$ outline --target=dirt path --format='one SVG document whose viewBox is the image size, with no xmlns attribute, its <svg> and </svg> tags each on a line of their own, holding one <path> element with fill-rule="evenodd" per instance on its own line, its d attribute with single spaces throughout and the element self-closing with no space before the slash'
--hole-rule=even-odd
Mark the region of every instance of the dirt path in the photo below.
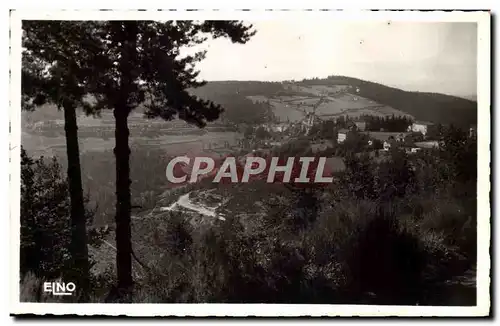
<svg viewBox="0 0 500 326">
<path fill-rule="evenodd" d="M 216 209 L 219 207 L 213 207 L 215 208 L 205 206 L 200 204 L 196 204 L 191 201 L 190 196 L 190 192 L 179 197 L 179 199 L 171 205 L 167 207 L 160 208 L 161 211 L 172 211 L 176 210 L 180 207 L 193 211 L 203 215 L 211 217 L 215 217 L 219 219 L 224 221 L 225 219 L 224 217 L 216 213 Z"/>
</svg>

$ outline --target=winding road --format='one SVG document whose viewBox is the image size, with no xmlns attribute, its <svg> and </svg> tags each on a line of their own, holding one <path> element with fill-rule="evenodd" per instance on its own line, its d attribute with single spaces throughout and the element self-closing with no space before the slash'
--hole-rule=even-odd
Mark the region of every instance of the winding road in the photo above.
<svg viewBox="0 0 500 326">
<path fill-rule="evenodd" d="M 191 201 L 190 196 L 190 192 L 179 197 L 178 200 L 168 207 L 163 207 L 159 209 L 162 211 L 172 211 L 176 210 L 180 207 L 196 212 L 203 215 L 211 217 L 215 217 L 219 219 L 224 221 L 226 219 L 219 214 L 216 213 L 217 206 L 213 208 L 204 206 L 200 204 L 196 204 Z"/>
</svg>

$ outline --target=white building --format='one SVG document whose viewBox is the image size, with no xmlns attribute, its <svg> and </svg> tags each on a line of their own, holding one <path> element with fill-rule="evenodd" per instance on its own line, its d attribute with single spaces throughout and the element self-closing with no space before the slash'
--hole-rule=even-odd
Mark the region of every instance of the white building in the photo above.
<svg viewBox="0 0 500 326">
<path fill-rule="evenodd" d="M 347 129 L 340 129 L 338 132 L 337 142 L 340 143 L 344 142 L 346 140 L 348 131 Z"/>
<path fill-rule="evenodd" d="M 407 147 L 405 150 L 406 153 L 409 154 L 414 154 L 421 150 L 421 148 L 417 147 Z"/>
<path fill-rule="evenodd" d="M 283 132 L 287 129 L 288 129 L 289 124 L 285 123 L 278 123 L 274 124 L 266 124 L 262 126 L 269 132 Z"/>
<path fill-rule="evenodd" d="M 475 126 L 470 127 L 469 130 L 469 137 L 472 138 L 476 138 L 477 136 L 477 126 L 473 125 Z"/>
</svg>

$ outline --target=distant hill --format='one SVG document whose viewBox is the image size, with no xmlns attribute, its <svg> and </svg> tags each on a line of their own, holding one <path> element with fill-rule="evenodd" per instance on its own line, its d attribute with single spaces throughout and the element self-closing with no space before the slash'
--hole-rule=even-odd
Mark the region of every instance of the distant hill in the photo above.
<svg viewBox="0 0 500 326">
<path fill-rule="evenodd" d="M 208 82 L 205 86 L 191 90 L 193 94 L 222 105 L 226 111 L 220 119 L 236 122 L 242 122 L 249 121 L 259 123 L 269 121 L 269 114 L 271 110 L 280 121 L 296 121 L 305 117 L 303 111 L 310 111 L 317 105 L 321 97 L 325 97 L 316 110 L 317 115 L 328 117 L 344 115 L 354 116 L 362 114 L 381 115 L 407 115 L 415 119 L 445 124 L 454 124 L 458 126 L 467 127 L 477 122 L 477 102 L 459 97 L 435 93 L 410 92 L 376 83 L 343 76 L 332 76 L 322 79 L 313 79 L 298 81 L 274 82 L 248 81 L 218 81 Z M 63 114 L 53 106 L 45 106 L 29 113 L 23 111 L 23 122 L 33 122 L 63 119 Z M 111 111 L 107 111 L 100 122 L 108 123 L 113 119 Z M 136 110 L 134 120 L 140 123 L 141 119 L 141 110 Z M 88 120 L 81 119 L 83 124 Z"/>
<path fill-rule="evenodd" d="M 412 115 L 415 119 L 429 121 L 436 123 L 453 124 L 466 127 L 477 122 L 477 102 L 453 96 L 436 93 L 413 92 L 405 91 L 376 83 L 349 77 L 339 76 L 331 76 L 325 79 L 307 80 L 300 83 L 307 85 L 313 85 L 317 84 L 326 85 L 346 84 L 359 88 L 359 95 L 373 100 L 379 103 L 387 105 Z"/>
<path fill-rule="evenodd" d="M 436 93 L 416 92 L 406 91 L 376 83 L 343 76 L 331 76 L 324 79 L 312 79 L 300 81 L 290 81 L 281 83 L 275 82 L 239 81 L 215 81 L 193 91 L 198 96 L 215 101 L 230 94 L 236 94 L 258 100 L 274 102 L 278 97 L 282 103 L 284 98 L 295 99 L 300 102 L 300 97 L 312 103 L 304 103 L 311 106 L 314 98 L 319 99 L 322 91 L 337 94 L 329 98 L 331 111 L 341 106 L 343 112 L 350 115 L 364 106 L 368 108 L 378 105 L 385 108 L 381 114 L 390 115 L 394 113 L 410 115 L 415 119 L 445 124 L 453 124 L 466 127 L 472 124 L 476 124 L 477 118 L 477 102 L 458 97 Z M 291 109 L 288 114 L 291 118 L 297 115 L 297 110 Z M 339 90 L 344 86 L 344 93 L 339 94 Z M 275 104 L 275 109 L 281 110 Z M 324 112 L 327 116 L 329 112 Z"/>
</svg>

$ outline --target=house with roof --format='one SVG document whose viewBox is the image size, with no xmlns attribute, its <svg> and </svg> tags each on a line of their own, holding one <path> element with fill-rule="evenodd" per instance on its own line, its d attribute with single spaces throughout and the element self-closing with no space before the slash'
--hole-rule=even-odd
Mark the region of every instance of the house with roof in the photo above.
<svg viewBox="0 0 500 326">
<path fill-rule="evenodd" d="M 348 129 L 340 129 L 338 132 L 337 138 L 337 142 L 340 143 L 344 142 L 347 138 L 347 135 L 349 131 Z"/>
<path fill-rule="evenodd" d="M 383 150 L 386 151 L 390 150 L 391 146 L 392 145 L 390 141 L 387 140 L 383 142 Z"/>
<path fill-rule="evenodd" d="M 394 146 L 400 146 L 400 144 L 404 143 L 406 137 L 409 133 L 386 132 L 362 132 L 370 138 L 368 141 L 368 145 L 373 145 L 373 140 L 379 140 L 383 145 L 383 149 L 387 151 Z"/>
<path fill-rule="evenodd" d="M 424 136 L 428 133 L 428 129 L 435 124 L 431 123 L 433 122 L 419 121 L 415 121 L 412 125 L 408 127 L 408 131 L 415 132 L 421 132 Z"/>
</svg>

